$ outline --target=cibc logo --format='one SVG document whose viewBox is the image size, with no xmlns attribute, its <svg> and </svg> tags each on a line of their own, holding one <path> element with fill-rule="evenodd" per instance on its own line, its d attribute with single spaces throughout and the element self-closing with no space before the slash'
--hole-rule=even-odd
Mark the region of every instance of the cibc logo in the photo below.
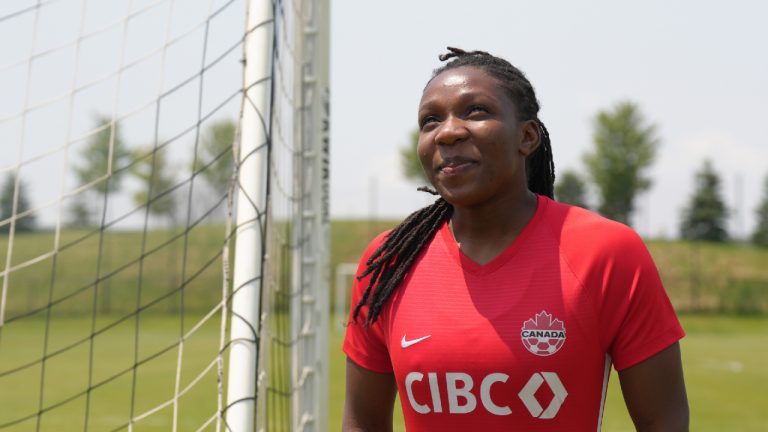
<svg viewBox="0 0 768 432">
<path fill-rule="evenodd" d="M 496 386 L 505 386 L 510 376 L 504 373 L 491 373 L 487 375 L 480 381 L 479 390 L 475 388 L 475 382 L 469 374 L 458 372 L 439 374 L 435 372 L 409 372 L 405 379 L 405 387 L 408 400 L 413 410 L 420 414 L 439 413 L 447 412 L 451 414 L 466 414 L 475 411 L 479 404 L 486 411 L 494 415 L 503 416 L 512 414 L 511 407 L 495 402 L 491 396 L 491 387 Z M 518 396 L 532 416 L 541 419 L 551 419 L 556 416 L 568 394 L 556 373 L 552 372 L 535 372 L 519 392 Z M 536 394 L 543 385 L 547 385 L 553 394 L 550 401 L 541 401 L 537 398 Z M 414 386 L 419 386 L 427 384 L 430 396 L 418 401 L 413 390 Z M 447 401 L 442 400 L 440 390 L 442 386 L 445 390 Z"/>
</svg>

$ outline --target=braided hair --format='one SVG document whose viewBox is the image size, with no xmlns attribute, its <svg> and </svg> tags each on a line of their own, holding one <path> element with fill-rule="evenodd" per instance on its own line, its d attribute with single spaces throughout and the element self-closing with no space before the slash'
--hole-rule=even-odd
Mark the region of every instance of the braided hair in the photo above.
<svg viewBox="0 0 768 432">
<path fill-rule="evenodd" d="M 402 281 L 425 245 L 429 243 L 444 221 L 450 218 L 454 208 L 442 198 L 438 198 L 434 203 L 413 213 L 387 235 L 384 241 L 370 256 L 366 262 L 366 269 L 357 277 L 360 280 L 370 275 L 369 283 L 353 313 L 353 319 L 356 320 L 363 306 L 368 305 L 365 324 L 372 325 L 379 316 L 383 307 Z M 434 71 L 430 81 L 445 71 L 464 66 L 479 68 L 495 78 L 517 107 L 518 115 L 521 120 L 534 120 L 540 131 L 540 145 L 526 160 L 526 174 L 528 187 L 532 192 L 552 198 L 555 175 L 550 139 L 548 131 L 537 115 L 540 108 L 533 87 L 522 72 L 505 60 L 482 51 L 466 51 L 448 46 L 448 53 L 438 56 L 441 61 L 450 61 Z M 434 190 L 427 188 L 419 188 L 419 190 L 437 194 Z"/>
</svg>

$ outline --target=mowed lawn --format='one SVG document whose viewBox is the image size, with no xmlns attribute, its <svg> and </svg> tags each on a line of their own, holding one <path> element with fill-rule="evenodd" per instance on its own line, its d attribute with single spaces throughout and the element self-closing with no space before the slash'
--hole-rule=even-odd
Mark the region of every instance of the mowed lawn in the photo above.
<svg viewBox="0 0 768 432">
<path fill-rule="evenodd" d="M 93 391 L 88 419 L 89 430 L 111 430 L 125 423 L 130 412 L 133 383 L 132 365 L 135 353 L 140 360 L 156 355 L 138 368 L 135 383 L 134 414 L 143 413 L 171 399 L 176 385 L 176 367 L 179 361 L 179 348 L 174 346 L 180 335 L 180 322 L 177 316 L 162 315 L 142 317 L 139 323 L 141 330 L 137 346 L 134 337 L 135 320 L 130 319 L 94 339 L 93 366 L 89 371 L 90 344 L 47 361 L 42 402 L 46 406 L 83 392 L 90 376 L 93 383 L 103 383 Z M 692 431 L 763 431 L 768 430 L 768 394 L 764 388 L 768 376 L 768 317 L 747 317 L 704 315 L 686 315 L 681 318 L 688 334 L 683 341 L 683 353 L 692 417 Z M 214 318 L 186 341 L 181 357 L 182 366 L 179 384 L 181 391 L 199 375 L 203 378 L 179 400 L 179 430 L 195 430 L 216 411 L 216 367 L 204 372 L 215 358 L 219 341 L 219 320 Z M 34 414 L 40 405 L 40 365 L 0 378 L 0 424 L 24 414 Z M 0 371 L 41 356 L 43 320 L 24 320 L 4 329 L 0 343 Z M 339 430 L 343 400 L 345 357 L 341 351 L 342 333 L 334 332 L 330 338 L 330 347 L 329 430 Z M 42 416 L 41 431 L 84 430 L 86 395 L 81 395 Z M 51 324 L 51 351 L 77 340 L 90 332 L 90 317 L 64 317 Z M 634 431 L 623 405 L 616 375 L 611 380 L 604 423 L 605 431 Z M 169 406 L 135 424 L 136 431 L 166 431 L 172 428 L 173 406 Z M 36 430 L 34 418 L 5 430 L 18 431 Z M 396 409 L 396 430 L 403 430 L 399 405 Z M 187 316 L 185 327 L 189 328 L 196 320 Z"/>
<path fill-rule="evenodd" d="M 86 424 L 89 431 L 109 431 L 126 425 L 131 415 L 139 416 L 173 400 L 177 388 L 180 395 L 177 406 L 180 430 L 196 430 L 217 412 L 217 377 L 216 358 L 219 351 L 220 315 L 214 315 L 207 322 L 192 316 L 184 317 L 183 332 L 187 334 L 183 347 L 178 343 L 182 332 L 181 316 L 166 314 L 153 316 L 130 317 L 111 327 L 106 327 L 121 320 L 118 316 L 104 317 L 96 325 L 97 329 L 108 329 L 91 339 L 91 317 L 65 316 L 51 320 L 48 330 L 48 358 L 44 369 L 38 360 L 42 357 L 45 338 L 45 319 L 36 317 L 11 323 L 3 327 L 0 337 L 0 425 L 16 423 L 0 431 L 35 431 L 39 420 L 40 431 L 83 431 Z M 167 431 L 172 429 L 174 405 L 170 403 L 156 413 L 136 422 L 134 431 Z M 46 412 L 39 419 L 36 415 L 41 403 Z M 91 382 L 93 389 L 88 397 L 85 391 Z M 200 322 L 198 330 L 189 331 Z M 132 368 L 137 360 L 140 366 Z M 135 336 L 138 325 L 139 337 Z"/>
<path fill-rule="evenodd" d="M 85 430 L 112 430 L 126 424 L 129 418 L 166 405 L 133 425 L 135 431 L 167 431 L 173 428 L 174 409 L 178 411 L 178 430 L 196 430 L 217 411 L 216 357 L 220 342 L 220 321 L 215 316 L 179 346 L 180 335 L 187 333 L 201 316 L 218 302 L 221 290 L 221 254 L 223 227 L 200 225 L 186 233 L 157 231 L 148 233 L 146 246 L 140 249 L 141 233 L 125 232 L 106 233 L 101 243 L 99 236 L 77 231 L 64 232 L 60 242 L 65 245 L 55 259 L 49 258 L 11 274 L 6 309 L 6 325 L 0 328 L 0 426 L 24 417 L 30 418 L 0 431 L 37 431 L 39 407 L 46 411 L 39 421 L 39 431 Z M 763 387 L 768 381 L 768 294 L 768 251 L 739 245 L 721 245 L 658 241 L 648 243 L 676 307 L 713 311 L 764 312 L 745 316 L 706 314 L 682 316 L 688 335 L 683 341 L 683 352 L 692 416 L 692 430 L 768 431 L 768 394 Z M 332 271 L 338 263 L 357 261 L 367 239 L 393 225 L 392 221 L 333 221 Z M 329 430 L 339 430 L 344 384 L 344 358 L 341 348 L 342 335 L 334 332 L 330 337 L 330 369 Z M 624 408 L 616 375 L 612 377 L 603 430 L 611 431 L 634 430 Z M 13 266 L 51 250 L 52 234 L 43 232 L 16 237 Z M 6 236 L 0 236 L 0 260 L 4 260 Z M 287 357 L 284 351 L 271 356 L 274 364 Z M 168 403 L 177 391 L 182 394 L 177 405 Z M 398 406 L 396 414 L 398 430 L 403 430 Z M 281 401 L 277 407 L 284 412 L 290 404 Z M 137 321 L 135 312 L 139 303 L 143 311 Z M 52 313 L 46 333 L 45 314 Z M 93 329 L 105 330 L 90 338 Z M 109 278 L 93 284 L 99 275 Z M 47 354 L 45 367 L 38 361 Z M 274 373 L 288 370 L 283 364 Z M 95 308 L 96 322 L 90 321 Z M 52 298 L 53 307 L 45 307 Z"/>
</svg>

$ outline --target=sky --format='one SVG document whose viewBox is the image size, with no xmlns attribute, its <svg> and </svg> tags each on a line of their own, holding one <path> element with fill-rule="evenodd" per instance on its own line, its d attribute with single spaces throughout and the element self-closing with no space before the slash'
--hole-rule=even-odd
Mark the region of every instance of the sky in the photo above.
<svg viewBox="0 0 768 432">
<path fill-rule="evenodd" d="M 735 237 L 744 236 L 754 227 L 754 210 L 760 198 L 768 168 L 768 61 L 766 53 L 768 3 L 743 1 L 652 1 L 634 2 L 596 1 L 411 1 L 363 2 L 334 0 L 331 26 L 332 214 L 337 217 L 361 217 L 396 218 L 407 214 L 430 201 L 401 175 L 398 148 L 408 144 L 409 134 L 416 126 L 416 113 L 421 92 L 432 70 L 440 66 L 437 56 L 448 46 L 483 50 L 505 58 L 525 72 L 534 86 L 542 106 L 540 117 L 551 133 L 556 169 L 573 169 L 586 175 L 581 155 L 591 150 L 594 114 L 627 100 L 637 103 L 648 122 L 655 124 L 661 142 L 656 160 L 648 172 L 654 184 L 650 190 L 638 198 L 634 226 L 642 235 L 670 237 L 677 236 L 680 217 L 693 189 L 694 174 L 708 157 L 723 180 L 721 192 L 732 212 L 729 225 Z"/>
<path fill-rule="evenodd" d="M 401 218 L 432 200 L 403 177 L 398 154 L 416 126 L 416 112 L 421 93 L 446 46 L 483 50 L 505 58 L 525 72 L 536 89 L 542 108 L 539 116 L 551 133 L 556 169 L 573 169 L 586 175 L 581 156 L 592 149 L 592 123 L 596 113 L 626 100 L 636 102 L 647 121 L 656 125 L 660 144 L 656 160 L 648 172 L 654 186 L 638 198 L 634 226 L 643 236 L 676 237 L 681 213 L 693 191 L 694 174 L 708 157 L 723 180 L 721 191 L 731 211 L 729 227 L 736 238 L 750 234 L 768 170 L 768 56 L 766 52 L 768 3 L 753 1 L 669 1 L 617 2 L 613 1 L 393 0 L 382 2 L 331 0 L 331 215 L 335 218 Z M 114 0 L 107 1 L 53 0 L 42 10 L 36 27 L 29 14 L 0 22 L 0 40 L 15 42 L 0 44 L 0 174 L 5 175 L 23 160 L 22 175 L 35 205 L 51 202 L 77 186 L 75 178 L 61 167 L 75 165 L 85 139 L 65 146 L 65 137 L 77 137 L 92 127 L 95 112 L 113 112 L 126 117 L 123 129 L 130 149 L 147 147 L 156 135 L 164 139 L 182 133 L 200 111 L 210 112 L 240 86 L 240 49 L 224 54 L 242 36 L 244 1 Z M 31 66 L 22 60 L 32 52 L 42 52 L 66 40 L 96 30 L 117 19 L 128 10 L 147 10 L 124 25 L 116 25 L 83 40 L 78 53 L 72 44 L 38 57 Z M 183 80 L 202 63 L 200 46 L 206 46 L 208 63 L 219 53 L 225 58 L 204 73 L 204 83 Z M 194 134 L 187 132 L 167 148 L 173 159 L 186 164 Z M 159 112 L 142 102 L 178 85 L 182 85 L 164 100 Z M 234 100 L 215 113 L 211 120 L 236 117 L 240 101 Z M 0 2 L 0 17 L 35 1 Z M 208 35 L 196 23 L 221 5 L 227 6 L 211 20 Z M 120 77 L 110 76 L 110 70 L 138 61 Z M 130 193 L 115 200 L 116 207 L 131 208 Z M 13 113 L 39 104 L 23 121 Z M 81 4 L 87 5 L 81 30 L 77 26 Z M 50 226 L 52 211 L 41 212 L 41 222 Z M 75 97 L 55 98 L 80 85 Z M 157 131 L 153 126 L 157 115 L 162 120 Z"/>
</svg>

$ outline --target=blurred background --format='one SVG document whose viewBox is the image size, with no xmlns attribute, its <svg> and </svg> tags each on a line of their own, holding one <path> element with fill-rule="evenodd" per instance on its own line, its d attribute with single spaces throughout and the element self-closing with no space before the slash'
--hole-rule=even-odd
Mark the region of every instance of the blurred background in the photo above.
<svg viewBox="0 0 768 432">
<path fill-rule="evenodd" d="M 726 224 L 732 239 L 746 239 L 755 229 L 756 213 L 768 174 L 768 126 L 762 119 L 768 111 L 768 56 L 762 55 L 768 30 L 760 23 L 768 13 L 768 6 L 756 2 L 688 1 L 628 4 L 605 1 L 559 2 L 526 2 L 484 1 L 469 3 L 457 1 L 390 2 L 375 4 L 337 1 L 332 10 L 332 109 L 334 151 L 331 164 L 336 168 L 354 165 L 360 170 L 334 169 L 332 212 L 338 216 L 401 216 L 426 202 L 400 174 L 398 149 L 410 143 L 410 133 L 416 129 L 416 112 L 421 93 L 446 46 L 483 50 L 505 58 L 525 72 L 537 91 L 542 108 L 540 117 L 550 130 L 557 171 L 572 170 L 589 179 L 583 156 L 594 150 L 595 117 L 622 102 L 633 102 L 648 124 L 655 126 L 658 143 L 653 160 L 644 172 L 652 185 L 636 194 L 631 222 L 645 237 L 678 238 L 681 215 L 695 189 L 695 174 L 709 158 L 720 179 L 720 193 L 729 210 Z M 594 206 L 599 205 L 599 192 L 588 182 L 588 197 Z M 372 189 L 378 194 L 375 201 L 369 196 Z"/>
<path fill-rule="evenodd" d="M 768 382 L 768 180 L 768 58 L 766 54 L 768 3 L 743 0 L 622 3 L 604 0 L 531 2 L 492 0 L 444 0 L 365 2 L 334 0 L 330 10 L 330 259 L 331 300 L 329 429 L 338 429 L 342 404 L 344 356 L 340 349 L 351 277 L 363 249 L 371 238 L 433 199 L 415 188 L 424 184 L 415 161 L 416 112 L 421 93 L 447 46 L 486 51 L 504 58 L 525 72 L 537 91 L 543 121 L 551 135 L 557 178 L 555 197 L 633 226 L 645 239 L 688 334 L 682 343 L 694 430 L 768 430 L 768 396 L 757 383 Z M 116 0 L 109 2 L 71 0 L 15 1 L 0 3 L 0 236 L 5 325 L 0 333 L 0 424 L 72 394 L 91 394 L 92 382 L 106 376 L 120 404 L 131 404 L 130 415 L 161 405 L 177 371 L 176 338 L 221 301 L 221 264 L 228 213 L 227 197 L 241 104 L 244 1 Z M 217 322 L 206 322 L 195 342 L 187 341 L 188 368 L 204 370 L 193 358 L 219 355 Z M 613 377 L 604 430 L 633 430 Z M 276 214 L 291 214 L 291 155 L 274 163 L 281 173 L 274 189 L 282 197 Z M 36 383 L 45 376 L 46 353 L 59 349 L 65 354 L 47 363 L 50 374 L 84 379 L 54 385 L 44 398 Z M 141 364 L 142 352 L 158 360 L 138 382 L 153 383 L 144 389 L 124 373 Z M 61 408 L 62 423 L 83 429 L 82 406 Z M 216 374 L 205 372 L 199 398 L 216 387 Z M 105 408 L 104 425 L 119 425 L 125 419 Z M 93 341 L 103 323 L 114 345 Z M 89 356 L 113 367 L 85 371 Z M 161 414 L 153 430 L 168 430 L 169 421 Z M 286 242 L 293 237 L 291 226 L 277 226 Z M 49 346 L 48 327 L 60 329 L 54 344 Z M 25 395 L 12 395 L 1 388 L 22 388 Z M 277 145 L 290 148 L 278 129 Z M 146 332 L 139 343 L 139 314 Z M 215 413 L 216 402 L 198 402 Z M 290 251 L 273 260 L 290 262 Z M 200 411 L 195 398 L 186 412 Z M 279 88 L 291 100 L 294 90 Z M 295 127 L 288 119 L 281 132 Z M 121 342 L 135 338 L 133 349 Z M 290 18 L 279 23 L 290 29 Z"/>
</svg>

